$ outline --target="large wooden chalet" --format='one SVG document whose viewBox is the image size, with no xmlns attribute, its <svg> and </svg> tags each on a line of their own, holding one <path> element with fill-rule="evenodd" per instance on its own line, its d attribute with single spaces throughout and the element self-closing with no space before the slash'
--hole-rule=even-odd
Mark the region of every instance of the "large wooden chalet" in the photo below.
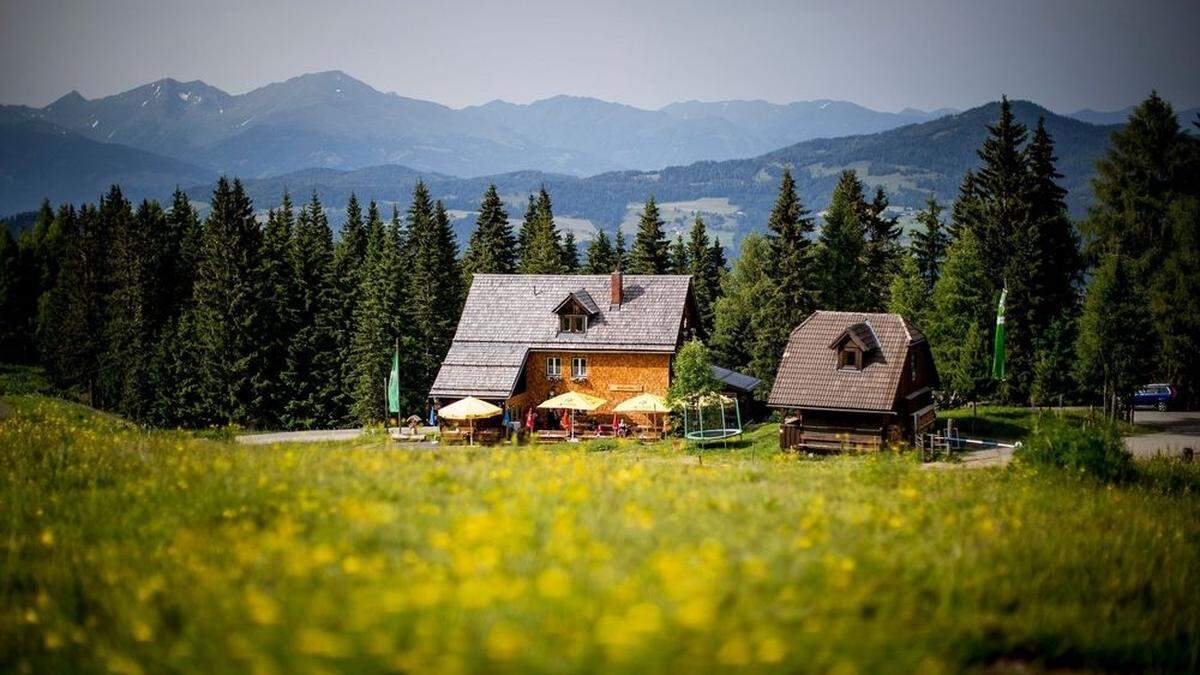
<svg viewBox="0 0 1200 675">
<path fill-rule="evenodd" d="M 932 427 L 936 414 L 931 393 L 939 382 L 928 340 L 910 322 L 895 314 L 816 311 L 791 332 L 767 405 L 783 413 L 779 440 L 784 450 L 825 451 L 852 448 L 877 448 L 888 442 L 914 439 L 915 435 Z"/>
<path fill-rule="evenodd" d="M 475 275 L 451 346 L 429 394 L 438 403 L 471 395 L 507 407 L 517 419 L 527 410 L 552 397 L 573 390 L 603 398 L 608 402 L 595 412 L 609 412 L 615 404 L 645 391 L 665 397 L 670 381 L 672 359 L 678 348 L 694 331 L 696 317 L 690 275 L 625 275 L 616 271 L 610 275 Z"/>
</svg>

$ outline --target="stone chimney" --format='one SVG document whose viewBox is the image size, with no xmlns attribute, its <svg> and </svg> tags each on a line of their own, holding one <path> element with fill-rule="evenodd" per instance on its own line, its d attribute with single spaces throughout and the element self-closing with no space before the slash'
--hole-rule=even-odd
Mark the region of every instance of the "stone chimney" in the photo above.
<svg viewBox="0 0 1200 675">
<path fill-rule="evenodd" d="M 613 271 L 610 278 L 611 294 L 610 306 L 619 308 L 623 300 L 623 276 L 621 271 L 618 269 Z"/>
</svg>

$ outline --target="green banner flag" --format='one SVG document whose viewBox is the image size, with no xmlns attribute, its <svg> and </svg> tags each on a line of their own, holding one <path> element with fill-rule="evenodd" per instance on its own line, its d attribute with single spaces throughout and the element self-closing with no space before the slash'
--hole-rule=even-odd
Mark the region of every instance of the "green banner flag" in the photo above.
<svg viewBox="0 0 1200 675">
<path fill-rule="evenodd" d="M 1006 375 L 1005 330 L 1005 306 L 1007 290 L 1006 286 L 1002 291 L 998 305 L 994 341 L 994 348 L 992 370 L 993 380 L 1004 380 Z"/>
<path fill-rule="evenodd" d="M 392 366 L 389 376 L 388 382 L 387 393 L 389 412 L 398 414 L 400 411 L 399 396 L 399 352 L 397 346 L 394 354 Z"/>
</svg>

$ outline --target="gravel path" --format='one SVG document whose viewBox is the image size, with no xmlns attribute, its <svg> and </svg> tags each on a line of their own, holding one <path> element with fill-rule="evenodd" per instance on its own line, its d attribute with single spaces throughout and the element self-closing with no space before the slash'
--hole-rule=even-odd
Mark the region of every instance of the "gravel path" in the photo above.
<svg viewBox="0 0 1200 675">
<path fill-rule="evenodd" d="M 362 429 L 338 429 L 336 430 L 319 430 L 271 433 L 241 435 L 236 437 L 237 443 L 252 445 L 260 445 L 291 442 L 319 442 L 352 440 L 364 434 Z"/>
</svg>

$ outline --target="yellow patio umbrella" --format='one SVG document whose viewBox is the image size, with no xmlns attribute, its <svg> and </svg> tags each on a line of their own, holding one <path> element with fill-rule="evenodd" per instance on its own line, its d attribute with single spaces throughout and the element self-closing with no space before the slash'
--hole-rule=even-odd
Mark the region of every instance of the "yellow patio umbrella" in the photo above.
<svg viewBox="0 0 1200 675">
<path fill-rule="evenodd" d="M 662 397 L 646 392 L 630 398 L 614 406 L 614 412 L 621 413 L 643 413 L 653 415 L 652 419 L 657 427 L 657 414 L 670 412 L 670 408 Z"/>
<path fill-rule="evenodd" d="M 469 442 L 473 444 L 473 423 L 475 419 L 485 419 L 499 415 L 503 412 L 501 408 L 477 398 L 469 396 L 442 408 L 437 412 L 440 417 L 453 420 L 467 420 L 470 424 L 470 433 Z"/>
<path fill-rule="evenodd" d="M 551 409 L 564 409 L 572 411 L 570 424 L 572 439 L 574 436 L 574 411 L 579 410 L 588 411 L 593 410 L 605 404 L 606 399 L 575 391 L 569 391 L 565 393 L 547 400 L 537 406 L 538 408 Z"/>
<path fill-rule="evenodd" d="M 614 407 L 614 412 L 631 413 L 665 413 L 670 411 L 670 408 L 662 397 L 648 392 L 630 398 L 618 404 Z"/>
</svg>

